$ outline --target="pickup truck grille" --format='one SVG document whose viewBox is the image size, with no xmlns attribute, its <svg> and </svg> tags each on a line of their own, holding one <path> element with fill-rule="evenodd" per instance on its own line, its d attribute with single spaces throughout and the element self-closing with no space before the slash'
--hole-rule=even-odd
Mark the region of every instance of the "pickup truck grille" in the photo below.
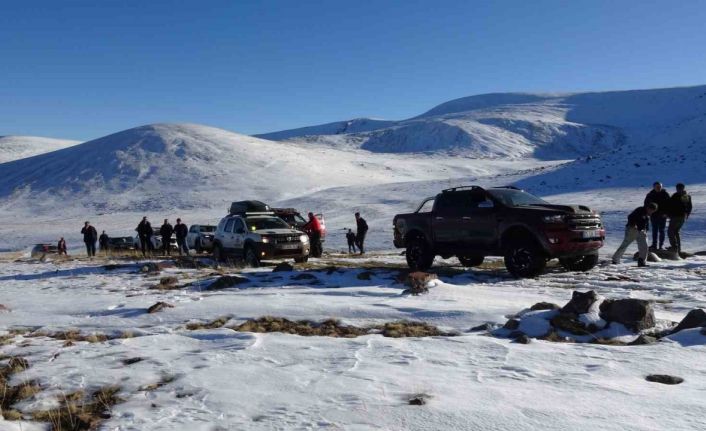
<svg viewBox="0 0 706 431">
<path fill-rule="evenodd" d="M 601 218 L 594 215 L 574 215 L 568 217 L 566 221 L 571 229 L 599 229 L 602 227 L 602 223 Z"/>
</svg>

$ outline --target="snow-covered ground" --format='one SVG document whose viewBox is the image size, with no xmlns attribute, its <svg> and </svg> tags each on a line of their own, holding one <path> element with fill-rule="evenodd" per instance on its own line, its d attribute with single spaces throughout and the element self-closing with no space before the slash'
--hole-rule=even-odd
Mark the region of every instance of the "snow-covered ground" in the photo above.
<svg viewBox="0 0 706 431">
<path fill-rule="evenodd" d="M 0 163 L 4 163 L 54 151 L 78 144 L 79 141 L 66 140 L 31 136 L 0 136 Z"/>
<path fill-rule="evenodd" d="M 653 181 L 662 180 L 671 192 L 677 182 L 685 182 L 694 202 L 694 212 L 682 232 L 686 251 L 706 251 L 706 86 L 658 90 L 577 94 L 501 94 L 474 96 L 444 103 L 415 118 L 402 121 L 358 119 L 252 137 L 195 124 L 160 124 L 138 127 L 81 144 L 0 164 L 0 299 L 0 331 L 24 328 L 46 333 L 77 328 L 84 334 L 132 335 L 93 344 L 19 334 L 0 347 L 0 355 L 26 356 L 31 368 L 12 377 L 14 384 L 38 380 L 43 390 L 15 406 L 26 413 L 56 406 L 56 394 L 116 384 L 125 402 L 116 405 L 105 429 L 496 429 L 606 429 L 610 430 L 699 429 L 706 409 L 699 403 L 706 381 L 706 337 L 692 329 L 650 346 L 614 346 L 536 341 L 526 346 L 468 330 L 485 322 L 504 323 L 507 317 L 539 301 L 567 303 L 573 290 L 594 290 L 605 297 L 653 299 L 658 320 L 679 321 L 690 309 L 706 307 L 706 257 L 658 263 L 643 271 L 628 262 L 579 274 L 552 269 L 538 280 L 511 280 L 498 260 L 475 270 L 450 269 L 426 296 L 406 296 L 393 278 L 404 259 L 392 248 L 392 218 L 397 213 L 413 211 L 421 200 L 448 187 L 472 184 L 487 186 L 518 185 L 552 202 L 585 204 L 601 212 L 609 233 L 603 259 L 621 242 L 626 213 L 641 204 Z M 255 198 L 277 205 L 324 212 L 329 232 L 325 247 L 330 254 L 344 250 L 344 229 L 354 227 L 353 212 L 360 211 L 371 226 L 366 259 L 330 255 L 314 265 L 341 267 L 340 272 L 314 271 L 313 279 L 288 273 L 270 274 L 268 268 L 244 272 L 251 282 L 215 292 L 203 288 L 224 271 L 167 268 L 159 276 L 141 274 L 136 263 L 110 270 L 105 260 L 34 261 L 26 253 L 31 244 L 66 238 L 72 255 L 82 255 L 80 229 L 86 219 L 112 236 L 130 236 L 144 214 L 157 224 L 164 218 L 181 217 L 188 224 L 218 222 L 230 201 Z M 230 329 L 186 330 L 185 323 L 229 317 L 228 326 L 265 315 L 318 321 L 332 317 L 360 327 L 403 319 L 423 321 L 461 335 L 397 339 L 374 334 L 351 339 L 237 332 Z M 687 381 L 672 388 L 643 380 L 652 373 L 676 374 Z M 180 289 L 164 291 L 148 289 L 166 275 L 178 276 Z M 408 398 L 422 392 L 430 397 L 425 406 L 408 406 Z M 0 422 L 0 429 L 32 429 L 30 422 Z M 145 309 L 160 300 L 175 306 L 150 315 Z M 358 274 L 372 269 L 369 281 Z M 143 358 L 126 366 L 121 360 Z"/>
<path fill-rule="evenodd" d="M 235 288 L 209 291 L 204 289 L 215 276 L 212 269 L 192 270 L 168 269 L 157 275 L 142 275 L 137 264 L 107 271 L 103 263 L 76 260 L 60 263 L 43 263 L 26 259 L 1 262 L 2 303 L 12 311 L 0 313 L 0 328 L 27 327 L 46 334 L 75 328 L 86 334 L 131 334 L 131 338 L 120 338 L 100 343 L 77 342 L 64 348 L 64 341 L 45 337 L 18 336 L 1 350 L 1 354 L 25 356 L 31 368 L 13 377 L 16 382 L 39 379 L 45 390 L 16 407 L 28 412 L 54 406 L 57 393 L 110 385 L 119 386 L 123 403 L 116 406 L 104 429 L 172 430 L 255 429 L 477 429 L 613 430 L 698 429 L 706 409 L 699 400 L 706 384 L 706 336 L 690 331 L 650 346 L 615 346 L 534 341 L 527 346 L 469 330 L 485 322 L 504 323 L 507 317 L 541 300 L 564 304 L 575 290 L 595 290 L 606 297 L 654 299 L 657 318 L 678 321 L 693 307 L 706 307 L 706 257 L 677 263 L 658 263 L 642 272 L 627 264 L 579 274 L 553 270 L 539 279 L 519 281 L 492 267 L 444 274 L 427 295 L 413 296 L 402 294 L 403 286 L 392 281 L 397 271 L 388 267 L 402 264 L 400 256 L 381 254 L 346 262 L 372 268 L 340 267 L 340 272 L 312 271 L 314 279 L 296 281 L 297 273 L 271 273 L 269 269 L 244 271 L 251 281 Z M 307 337 L 277 333 L 245 333 L 223 328 L 188 331 L 184 325 L 227 317 L 229 326 L 265 315 L 307 320 L 340 319 L 347 324 L 363 326 L 403 319 L 421 320 L 460 335 L 450 337 L 388 338 L 375 334 L 355 338 Z M 680 386 L 668 387 L 645 381 L 646 374 L 674 374 L 686 380 Z M 180 285 L 194 284 L 168 292 L 148 289 L 166 275 L 178 276 Z M 175 306 L 150 315 L 145 309 L 160 300 Z M 407 405 L 415 394 L 429 395 L 425 406 Z M 18 429 L 18 422 L 0 422 L 1 429 Z M 374 272 L 368 281 L 357 277 L 364 270 Z M 627 276 L 633 281 L 608 281 L 613 276 Z M 147 391 L 148 385 L 167 380 L 163 386 Z M 121 361 L 141 357 L 140 361 L 127 366 Z M 341 265 L 341 257 L 330 257 L 332 263 Z"/>
</svg>

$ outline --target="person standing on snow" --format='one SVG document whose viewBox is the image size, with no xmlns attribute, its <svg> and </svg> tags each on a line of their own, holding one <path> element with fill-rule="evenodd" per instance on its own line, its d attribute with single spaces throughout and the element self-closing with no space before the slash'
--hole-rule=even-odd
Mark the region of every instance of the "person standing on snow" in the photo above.
<svg viewBox="0 0 706 431">
<path fill-rule="evenodd" d="M 356 236 L 356 244 L 359 250 L 361 255 L 365 253 L 364 248 L 364 243 L 365 239 L 368 229 L 367 223 L 363 217 L 361 217 L 359 212 L 356 212 L 355 215 L 357 229 Z"/>
<path fill-rule="evenodd" d="M 645 197 L 644 204 L 654 203 L 658 205 L 658 210 L 650 216 L 650 221 L 652 232 L 652 238 L 651 249 L 663 249 L 665 238 L 665 231 L 667 220 L 667 210 L 670 198 L 669 193 L 665 190 L 660 182 L 655 182 L 652 189 Z"/>
<path fill-rule="evenodd" d="M 175 226 L 174 227 L 174 232 L 176 236 L 177 245 L 180 257 L 182 254 L 182 250 L 189 257 L 189 250 L 186 242 L 186 238 L 188 234 L 188 226 L 182 223 L 179 217 Z"/>
<path fill-rule="evenodd" d="M 348 245 L 348 250 L 349 254 L 355 253 L 356 251 L 356 236 L 351 229 L 348 229 L 348 232 L 346 233 L 346 237 Z"/>
<path fill-rule="evenodd" d="M 168 219 L 164 219 L 164 222 L 160 229 L 160 231 L 162 242 L 162 253 L 165 255 L 170 255 L 170 243 L 173 232 L 174 234 L 174 229 L 168 221 Z"/>
<path fill-rule="evenodd" d="M 100 250 L 104 252 L 107 256 L 108 250 L 108 246 L 109 238 L 105 231 L 102 231 L 102 232 L 99 238 L 99 244 Z"/>
<path fill-rule="evenodd" d="M 322 230 L 321 225 L 317 217 L 310 211 L 308 214 L 308 221 L 303 227 L 304 231 L 308 234 L 310 240 L 311 250 L 310 255 L 317 258 L 322 256 L 322 247 L 321 242 Z"/>
<path fill-rule="evenodd" d="M 95 256 L 96 244 L 98 237 L 96 229 L 91 225 L 89 221 L 86 221 L 81 231 L 86 248 L 88 257 L 91 258 Z"/>
<path fill-rule="evenodd" d="M 146 252 L 152 253 L 153 249 L 152 239 L 153 231 L 151 224 L 145 215 L 142 220 L 138 225 L 136 229 L 139 237 L 143 257 L 146 257 Z"/>
<path fill-rule="evenodd" d="M 59 255 L 67 255 L 67 248 L 66 243 L 63 237 L 62 236 L 58 242 L 57 248 L 58 254 Z"/>
<path fill-rule="evenodd" d="M 629 215 L 625 230 L 625 236 L 623 241 L 612 257 L 613 264 L 618 264 L 624 253 L 628 247 L 632 242 L 637 241 L 639 250 L 638 267 L 647 267 L 646 260 L 648 252 L 647 237 L 647 232 L 649 225 L 649 217 L 658 210 L 657 204 L 651 202 L 643 206 L 637 208 Z"/>
<path fill-rule="evenodd" d="M 682 251 L 681 246 L 682 246 L 680 232 L 685 222 L 689 217 L 692 211 L 692 203 L 690 195 L 686 192 L 684 183 L 678 183 L 676 186 L 676 192 L 671 197 L 669 201 L 669 211 L 670 221 L 668 230 L 668 234 L 670 245 L 669 249 L 678 253 Z"/>
</svg>

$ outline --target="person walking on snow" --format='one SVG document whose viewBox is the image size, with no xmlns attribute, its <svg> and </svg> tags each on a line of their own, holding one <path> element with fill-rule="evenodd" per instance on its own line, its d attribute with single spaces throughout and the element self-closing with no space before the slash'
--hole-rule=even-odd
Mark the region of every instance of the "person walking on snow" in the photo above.
<svg viewBox="0 0 706 431">
<path fill-rule="evenodd" d="M 172 226 L 168 221 L 168 219 L 164 219 L 164 222 L 160 229 L 160 232 L 162 240 L 162 253 L 167 256 L 170 255 L 170 244 L 171 238 L 174 232 L 174 228 Z"/>
<path fill-rule="evenodd" d="M 356 251 L 356 236 L 351 229 L 348 229 L 348 232 L 346 233 L 346 237 L 348 245 L 348 250 L 349 254 L 355 253 Z"/>
<path fill-rule="evenodd" d="M 177 245 L 180 257 L 182 254 L 182 249 L 185 255 L 189 257 L 189 250 L 186 242 L 186 238 L 188 234 L 188 226 L 182 223 L 179 217 L 175 226 L 174 227 L 174 232 L 176 236 Z"/>
<path fill-rule="evenodd" d="M 359 250 L 361 255 L 365 253 L 364 244 L 365 239 L 368 229 L 367 223 L 363 217 L 361 217 L 359 212 L 356 212 L 355 215 L 357 229 L 356 236 L 356 244 Z"/>
<path fill-rule="evenodd" d="M 678 183 L 676 186 L 676 192 L 671 197 L 669 201 L 669 214 L 670 218 L 668 234 L 670 245 L 669 249 L 681 253 L 682 248 L 680 232 L 685 222 L 689 217 L 692 211 L 692 205 L 691 196 L 686 192 L 684 183 Z"/>
<path fill-rule="evenodd" d="M 643 206 L 637 208 L 629 215 L 625 230 L 625 236 L 623 241 L 612 257 L 613 264 L 618 264 L 623 255 L 632 242 L 637 241 L 639 253 L 638 263 L 638 267 L 647 267 L 646 260 L 648 252 L 647 237 L 647 232 L 649 225 L 649 217 L 658 210 L 658 206 L 653 201 Z"/>
<path fill-rule="evenodd" d="M 96 244 L 98 237 L 96 229 L 91 225 L 89 221 L 86 221 L 81 231 L 86 248 L 88 257 L 91 258 L 95 256 Z"/>
<path fill-rule="evenodd" d="M 665 238 L 665 231 L 667 220 L 667 210 L 670 198 L 669 193 L 665 190 L 660 182 L 655 182 L 652 189 L 645 197 L 644 204 L 654 203 L 658 205 L 658 210 L 650 216 L 650 221 L 652 232 L 652 238 L 651 249 L 663 249 Z"/>
<path fill-rule="evenodd" d="M 310 240 L 311 252 L 311 256 L 318 258 L 322 256 L 322 247 L 321 242 L 322 230 L 320 222 L 316 216 L 312 212 L 308 212 L 308 221 L 303 227 L 304 231 L 308 234 Z"/>
<path fill-rule="evenodd" d="M 147 251 L 151 254 L 153 250 L 152 238 L 153 230 L 151 224 L 145 215 L 142 220 L 138 225 L 136 229 L 139 237 L 141 249 L 144 258 L 146 256 Z"/>
</svg>

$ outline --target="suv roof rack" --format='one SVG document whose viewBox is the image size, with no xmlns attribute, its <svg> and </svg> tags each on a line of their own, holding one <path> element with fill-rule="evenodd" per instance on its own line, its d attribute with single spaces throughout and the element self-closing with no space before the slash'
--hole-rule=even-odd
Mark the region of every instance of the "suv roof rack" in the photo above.
<svg viewBox="0 0 706 431">
<path fill-rule="evenodd" d="M 468 189 L 473 190 L 484 190 L 482 187 L 478 186 L 458 186 L 460 187 L 455 187 L 447 189 L 442 190 L 442 193 L 454 192 L 458 190 Z"/>
<path fill-rule="evenodd" d="M 229 215 L 244 215 L 250 213 L 265 213 L 272 214 L 271 208 L 266 204 L 260 201 L 252 200 L 248 200 L 244 201 L 240 201 L 232 202 L 229 209 Z"/>
</svg>

